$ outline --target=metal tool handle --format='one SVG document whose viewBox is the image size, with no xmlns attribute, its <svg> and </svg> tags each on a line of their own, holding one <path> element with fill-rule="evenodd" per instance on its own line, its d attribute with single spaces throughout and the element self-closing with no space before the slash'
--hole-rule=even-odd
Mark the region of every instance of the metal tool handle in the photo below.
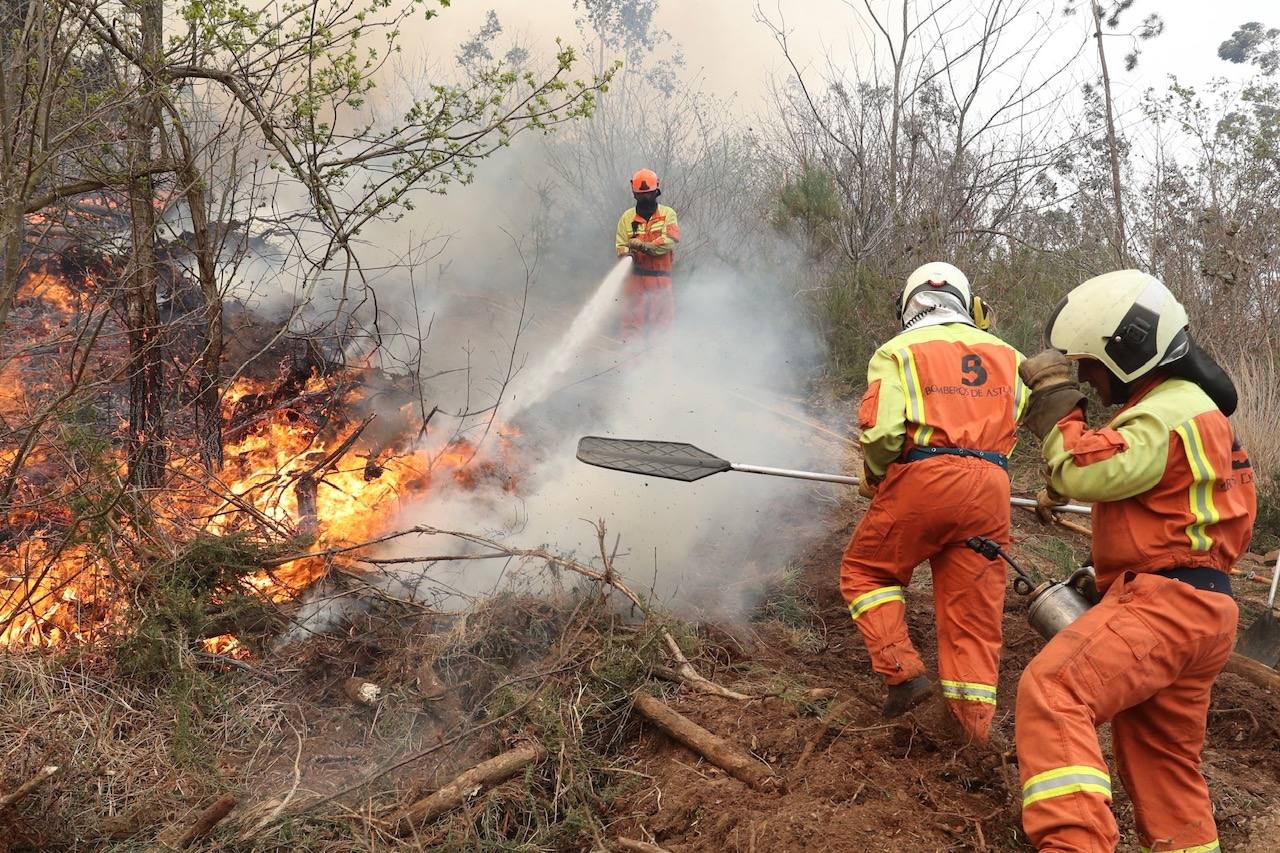
<svg viewBox="0 0 1280 853">
<path fill-rule="evenodd" d="M 828 482 L 849 485 L 858 485 L 861 481 L 858 477 L 761 466 L 734 463 L 730 465 L 730 469 L 734 471 L 823 482 Z"/>
<path fill-rule="evenodd" d="M 1268 609 L 1273 609 L 1277 592 L 1277 585 L 1280 580 L 1280 552 L 1278 552 L 1275 566 L 1273 568 L 1273 575 L 1268 600 Z"/>
<path fill-rule="evenodd" d="M 744 464 L 732 463 L 729 467 L 733 471 L 791 478 L 848 485 L 857 485 L 862 481 L 858 477 Z M 1091 514 L 1091 506 L 1074 504 L 1049 507 L 1052 512 L 1064 512 L 1087 515 Z M 1012 506 L 1035 508 L 1039 507 L 1038 501 L 1032 499 L 1013 497 L 1009 500 Z"/>
</svg>

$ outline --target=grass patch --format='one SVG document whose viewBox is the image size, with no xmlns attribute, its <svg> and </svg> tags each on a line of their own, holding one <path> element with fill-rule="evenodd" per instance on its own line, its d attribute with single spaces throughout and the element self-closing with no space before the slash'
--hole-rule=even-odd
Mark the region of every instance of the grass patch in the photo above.
<svg viewBox="0 0 1280 853">
<path fill-rule="evenodd" d="M 253 632 L 268 633 L 280 625 L 280 616 L 269 602 L 247 593 L 242 581 L 282 553 L 282 546 L 268 546 L 241 532 L 220 536 L 200 534 L 184 546 L 172 559 L 152 563 L 135 586 L 130 630 L 117 651 L 117 659 L 123 671 L 136 679 L 168 681 L 190 670 L 189 656 L 202 639 L 234 630 L 243 641 L 249 641 Z"/>
<path fill-rule="evenodd" d="M 788 567 L 777 581 L 771 584 L 751 615 L 752 622 L 773 622 L 782 629 L 793 648 L 802 652 L 812 654 L 822 651 L 828 645 L 823 632 L 816 630 L 813 621 L 813 614 L 817 609 L 817 605 L 802 585 L 801 571 L 794 567 Z"/>
</svg>

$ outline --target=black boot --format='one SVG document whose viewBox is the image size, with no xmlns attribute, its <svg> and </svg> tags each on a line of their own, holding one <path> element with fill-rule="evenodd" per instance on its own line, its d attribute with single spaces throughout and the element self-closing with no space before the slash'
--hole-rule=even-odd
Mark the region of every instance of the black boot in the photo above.
<svg viewBox="0 0 1280 853">
<path fill-rule="evenodd" d="M 883 707 L 883 716 L 888 719 L 900 716 L 909 710 L 926 700 L 933 693 L 933 686 L 927 676 L 921 675 L 902 683 L 889 686 L 887 698 Z"/>
</svg>

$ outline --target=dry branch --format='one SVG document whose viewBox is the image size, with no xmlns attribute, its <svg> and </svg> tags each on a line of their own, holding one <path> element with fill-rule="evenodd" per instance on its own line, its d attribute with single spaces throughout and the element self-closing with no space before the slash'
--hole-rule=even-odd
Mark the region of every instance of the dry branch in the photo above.
<svg viewBox="0 0 1280 853">
<path fill-rule="evenodd" d="M 411 833 L 415 825 L 426 823 L 453 809 L 458 807 L 485 787 L 491 787 L 509 779 L 527 767 L 545 758 L 548 754 L 546 748 L 540 744 L 528 744 L 501 754 L 472 767 L 427 797 L 408 806 L 396 813 L 392 818 L 395 833 L 402 836 Z"/>
<path fill-rule="evenodd" d="M 843 723 L 847 710 L 856 707 L 859 703 L 866 704 L 866 700 L 862 697 L 856 695 L 830 708 L 823 718 L 822 723 L 817 733 L 807 741 L 791 772 L 795 774 L 801 773 L 815 750 L 822 741 L 832 730 Z"/>
<path fill-rule="evenodd" d="M 202 811 L 195 821 L 173 841 L 167 841 L 162 838 L 160 843 L 179 850 L 186 849 L 198 839 L 211 832 L 216 825 L 229 815 L 238 803 L 237 798 L 231 794 L 224 794 Z"/>
<path fill-rule="evenodd" d="M 710 732 L 672 709 L 660 700 L 645 694 L 637 694 L 634 698 L 634 709 L 665 734 L 697 753 L 735 778 L 759 790 L 775 790 L 782 787 L 782 780 L 769 768 L 735 744 Z"/>
<path fill-rule="evenodd" d="M 616 847 L 620 850 L 629 853 L 671 853 L 667 849 L 651 843 L 636 840 L 623 837 L 619 837 L 615 843 Z"/>
<path fill-rule="evenodd" d="M 1063 528 L 1085 536 L 1092 537 L 1092 529 L 1079 523 L 1065 518 L 1049 509 L 1043 509 L 1035 507 L 1021 507 L 1027 511 L 1035 515 L 1044 523 L 1055 523 Z"/>
<path fill-rule="evenodd" d="M 19 802 L 59 772 L 60 767 L 53 765 L 45 765 L 34 775 L 11 792 L 0 796 L 0 809 L 6 808 Z"/>
</svg>

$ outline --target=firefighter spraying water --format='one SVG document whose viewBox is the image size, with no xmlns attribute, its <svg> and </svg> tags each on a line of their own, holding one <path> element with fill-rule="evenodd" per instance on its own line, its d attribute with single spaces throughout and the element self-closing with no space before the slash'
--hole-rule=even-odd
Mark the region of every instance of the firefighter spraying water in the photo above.
<svg viewBox="0 0 1280 853">
<path fill-rule="evenodd" d="M 625 284 L 621 332 L 623 340 L 629 343 L 653 336 L 668 327 L 674 318 L 674 298 L 672 290 L 672 276 L 675 246 L 681 240 L 675 209 L 657 202 L 661 192 L 659 177 L 652 169 L 640 169 L 629 181 L 636 205 L 623 213 L 618 223 L 614 246 L 620 257 L 631 257 L 633 264 Z"/>
<path fill-rule="evenodd" d="M 651 169 L 640 169 L 629 181 L 636 204 L 624 213 L 618 223 L 615 242 L 618 262 L 604 277 L 594 293 L 574 318 L 563 337 L 515 385 L 512 402 L 505 410 L 506 417 L 512 417 L 546 399 L 557 387 L 561 376 L 574 365 L 590 340 L 603 332 L 616 307 L 620 302 L 620 333 L 624 343 L 644 342 L 667 329 L 674 317 L 672 278 L 675 245 L 679 242 L 680 234 L 675 211 L 669 206 L 658 204 L 657 199 L 661 193 L 659 178 Z"/>
</svg>

